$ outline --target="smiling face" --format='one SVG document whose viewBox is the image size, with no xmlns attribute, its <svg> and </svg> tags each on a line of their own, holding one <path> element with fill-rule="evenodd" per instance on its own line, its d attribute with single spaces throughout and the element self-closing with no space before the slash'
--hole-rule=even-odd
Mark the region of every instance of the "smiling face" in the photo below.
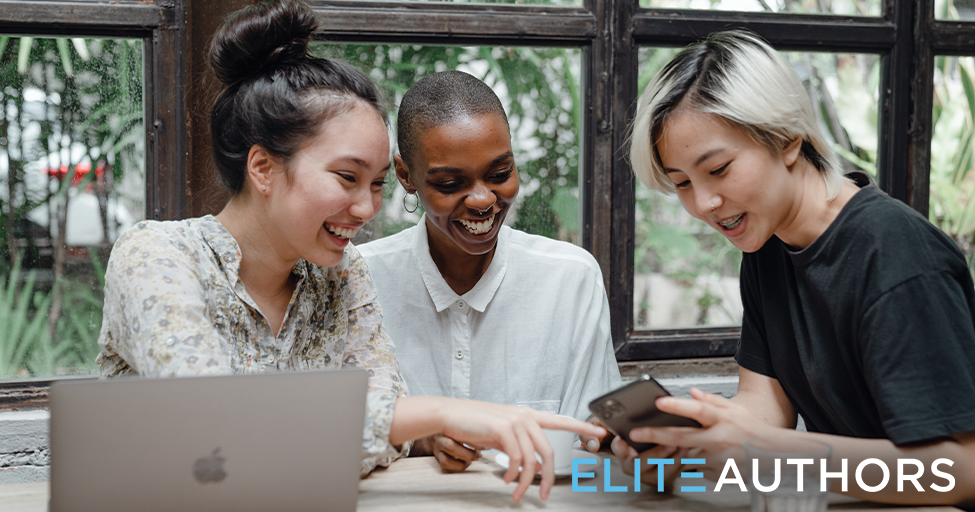
<svg viewBox="0 0 975 512">
<path fill-rule="evenodd" d="M 717 117 L 686 108 L 678 108 L 664 124 L 657 149 L 667 176 L 675 185 L 677 194 L 684 208 L 693 216 L 707 223 L 724 235 L 743 252 L 754 252 L 761 248 L 770 238 L 795 220 L 800 198 L 795 196 L 802 189 L 798 182 L 801 178 L 789 169 L 798 159 L 801 141 L 793 142 L 781 152 L 774 152 L 750 138 L 747 134 Z"/>
<path fill-rule="evenodd" d="M 397 160 L 398 174 L 408 190 L 415 189 L 426 213 L 432 249 L 444 252 L 458 249 L 470 255 L 481 255 L 490 252 L 496 245 L 498 233 L 513 200 L 518 193 L 519 179 L 511 148 L 508 126 L 501 116 L 488 114 L 474 117 L 463 117 L 448 124 L 427 129 L 418 139 L 418 148 L 407 177 L 402 160 Z"/>
<path fill-rule="evenodd" d="M 359 101 L 352 109 L 325 122 L 318 133 L 296 152 L 287 168 L 278 161 L 278 170 L 270 172 L 266 205 L 271 240 L 285 259 L 301 258 L 321 266 L 334 266 L 340 262 L 351 237 L 369 220 L 377 214 L 382 205 L 382 186 L 389 167 L 389 139 L 386 127 L 378 113 Z"/>
</svg>

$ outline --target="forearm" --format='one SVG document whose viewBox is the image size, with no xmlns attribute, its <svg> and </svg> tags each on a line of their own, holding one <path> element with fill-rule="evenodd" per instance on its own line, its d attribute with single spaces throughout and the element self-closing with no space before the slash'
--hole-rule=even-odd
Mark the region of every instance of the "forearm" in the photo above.
<svg viewBox="0 0 975 512">
<path fill-rule="evenodd" d="M 770 425 L 781 428 L 794 429 L 797 423 L 797 413 L 781 386 L 777 380 L 743 368 L 739 369 L 739 385 L 737 393 L 731 400 L 735 404 L 745 408 L 753 415 L 762 419 Z"/>
<path fill-rule="evenodd" d="M 753 414 L 757 417 L 762 419 L 768 424 L 778 428 L 795 429 L 797 422 L 797 416 L 792 410 L 782 410 L 782 408 L 770 403 L 762 397 L 757 396 L 753 394 L 740 392 L 729 400 L 734 403 L 743 407 Z"/>
<path fill-rule="evenodd" d="M 398 445 L 410 440 L 424 438 L 442 432 L 444 428 L 444 423 L 442 415 L 442 410 L 445 405 L 443 397 L 401 397 L 396 400 L 393 418 L 390 429 L 390 444 Z"/>
</svg>

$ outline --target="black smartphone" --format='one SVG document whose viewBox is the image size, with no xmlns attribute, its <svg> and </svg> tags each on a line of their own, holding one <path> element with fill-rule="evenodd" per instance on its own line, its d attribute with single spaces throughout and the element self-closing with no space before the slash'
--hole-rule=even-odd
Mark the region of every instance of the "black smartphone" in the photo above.
<svg viewBox="0 0 975 512">
<path fill-rule="evenodd" d="M 702 427 L 696 420 L 662 412 L 657 409 L 655 402 L 660 396 L 670 396 L 670 393 L 649 375 L 644 374 L 636 381 L 621 387 L 591 401 L 589 407 L 593 414 L 605 424 L 610 432 L 620 437 L 639 452 L 652 448 L 656 444 L 648 443 L 634 443 L 629 438 L 629 433 L 633 428 L 651 426 L 675 426 Z"/>
</svg>

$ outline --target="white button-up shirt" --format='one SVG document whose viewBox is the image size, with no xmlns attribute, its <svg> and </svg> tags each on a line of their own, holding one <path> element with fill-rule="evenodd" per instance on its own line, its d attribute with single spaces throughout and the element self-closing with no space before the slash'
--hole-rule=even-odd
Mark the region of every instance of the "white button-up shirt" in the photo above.
<svg viewBox="0 0 975 512">
<path fill-rule="evenodd" d="M 400 371 L 413 395 L 445 396 L 519 405 L 583 419 L 589 416 L 588 401 L 622 384 L 611 341 L 608 303 L 598 265 L 588 252 L 574 245 L 502 227 L 493 260 L 475 287 L 460 296 L 446 283 L 430 255 L 425 218 L 418 225 L 397 234 L 357 247 L 370 268 L 384 313 L 383 323 L 396 345 Z"/>
</svg>

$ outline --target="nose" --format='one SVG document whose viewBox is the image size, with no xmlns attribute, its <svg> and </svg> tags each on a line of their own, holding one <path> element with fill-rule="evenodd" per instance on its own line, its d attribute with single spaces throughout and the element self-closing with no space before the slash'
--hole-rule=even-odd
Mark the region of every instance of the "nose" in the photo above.
<svg viewBox="0 0 975 512">
<path fill-rule="evenodd" d="M 697 211 L 700 216 L 707 216 L 718 210 L 723 203 L 723 198 L 710 189 L 699 188 L 695 190 L 695 196 L 694 200 Z"/>
<path fill-rule="evenodd" d="M 357 187 L 352 197 L 352 202 L 349 207 L 349 213 L 364 222 L 372 219 L 382 207 L 382 193 L 374 194 L 369 187 Z"/>
<path fill-rule="evenodd" d="M 493 191 L 482 182 L 477 181 L 465 199 L 465 205 L 469 208 L 481 212 L 488 210 L 496 203 L 497 199 Z"/>
</svg>

